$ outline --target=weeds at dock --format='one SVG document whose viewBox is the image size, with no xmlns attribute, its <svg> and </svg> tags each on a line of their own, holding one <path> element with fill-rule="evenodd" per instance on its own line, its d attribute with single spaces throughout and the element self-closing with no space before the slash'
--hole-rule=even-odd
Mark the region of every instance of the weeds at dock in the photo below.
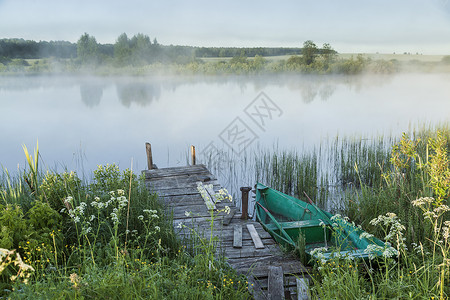
<svg viewBox="0 0 450 300">
<path fill-rule="evenodd" d="M 41 172 L 38 167 L 38 151 L 31 157 L 24 147 L 30 168 L 23 171 L 23 176 L 11 178 L 6 170 L 0 185 L 0 247 L 2 268 L 0 274 L 0 296 L 21 299 L 41 298 L 46 299 L 82 299 L 87 298 L 110 299 L 245 299 L 250 297 L 247 291 L 247 282 L 226 265 L 225 260 L 212 257 L 209 248 L 197 249 L 195 253 L 187 250 L 180 242 L 175 233 L 170 215 L 166 212 L 156 196 L 148 193 L 142 177 L 138 177 L 130 170 L 121 171 L 116 165 L 98 166 L 94 173 L 92 182 L 84 182 L 73 172 L 56 173 L 51 171 Z"/>
<path fill-rule="evenodd" d="M 349 299 L 387 299 L 392 298 L 447 299 L 450 294 L 449 230 L 450 226 L 449 198 L 450 192 L 450 125 L 440 124 L 435 127 L 425 125 L 411 129 L 401 137 L 383 136 L 368 139 L 360 137 L 339 137 L 325 141 L 317 148 L 310 151 L 267 149 L 259 149 L 252 152 L 248 151 L 235 162 L 231 156 L 225 160 L 227 167 L 221 170 L 232 170 L 228 177 L 241 177 L 240 170 L 246 170 L 246 176 L 286 193 L 305 200 L 305 192 L 321 208 L 346 215 L 357 224 L 381 239 L 388 238 L 397 252 L 396 256 L 386 258 L 381 264 L 364 263 L 353 261 L 334 259 L 322 265 L 318 264 L 313 274 L 313 298 L 328 299 L 344 298 Z M 397 228 L 402 228 L 401 232 L 390 234 L 383 224 L 395 216 Z"/>
</svg>

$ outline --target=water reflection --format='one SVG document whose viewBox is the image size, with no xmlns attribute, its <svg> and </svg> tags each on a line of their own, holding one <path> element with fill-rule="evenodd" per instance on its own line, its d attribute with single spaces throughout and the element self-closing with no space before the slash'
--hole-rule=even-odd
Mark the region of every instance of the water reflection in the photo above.
<svg viewBox="0 0 450 300">
<path fill-rule="evenodd" d="M 127 83 L 117 83 L 116 86 L 117 94 L 120 101 L 125 107 L 129 108 L 133 102 L 143 107 L 148 105 L 154 100 L 158 100 L 161 95 L 161 85 L 157 82 L 129 82 Z"/>
<path fill-rule="evenodd" d="M 103 86 L 99 84 L 91 83 L 92 84 L 86 83 L 88 84 L 81 84 L 80 87 L 80 93 L 82 102 L 87 106 L 91 108 L 99 105 L 101 101 L 103 94 Z"/>
<path fill-rule="evenodd" d="M 224 76 L 204 77 L 200 76 L 154 77 L 99 77 L 89 76 L 85 77 L 55 76 L 40 76 L 4 77 L 0 82 L 0 91 L 27 91 L 41 89 L 66 89 L 78 86 L 82 103 L 89 108 L 97 107 L 105 96 L 105 89 L 113 85 L 120 102 L 123 106 L 129 108 L 133 103 L 142 107 L 150 105 L 155 100 L 159 100 L 166 92 L 174 92 L 182 86 L 205 85 L 210 87 L 215 86 L 236 85 L 242 94 L 252 90 L 263 91 L 269 86 L 273 87 L 286 88 L 297 93 L 303 103 L 309 104 L 317 100 L 328 101 L 340 86 L 357 92 L 370 87 L 379 87 L 387 84 L 392 81 L 395 75 L 364 76 L 341 76 L 327 75 L 323 76 L 307 75 L 266 75 L 262 76 Z"/>
</svg>

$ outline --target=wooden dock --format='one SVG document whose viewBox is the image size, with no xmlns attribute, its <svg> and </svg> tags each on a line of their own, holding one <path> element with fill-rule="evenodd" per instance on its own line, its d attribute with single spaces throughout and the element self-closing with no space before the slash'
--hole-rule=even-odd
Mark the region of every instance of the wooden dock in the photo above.
<svg viewBox="0 0 450 300">
<path fill-rule="evenodd" d="M 213 234 L 218 237 L 217 249 L 226 257 L 229 264 L 239 273 L 247 276 L 249 283 L 249 287 L 253 292 L 255 299 L 308 299 L 307 290 L 306 268 L 295 258 L 284 253 L 268 233 L 261 226 L 258 222 L 241 219 L 241 214 L 234 204 L 241 199 L 233 199 L 232 203 L 227 200 L 215 203 L 213 198 L 215 220 Z M 197 186 L 210 188 L 212 184 L 212 191 L 208 194 L 217 193 L 222 187 L 218 181 L 203 164 L 191 166 L 156 169 L 143 171 L 146 177 L 146 185 L 150 192 L 158 194 L 168 209 L 173 211 L 174 227 L 179 229 L 181 224 L 194 228 L 208 239 L 210 235 L 210 212 Z M 189 234 L 189 230 L 179 230 L 180 235 Z M 230 206 L 230 214 L 224 213 L 225 206 Z"/>
</svg>

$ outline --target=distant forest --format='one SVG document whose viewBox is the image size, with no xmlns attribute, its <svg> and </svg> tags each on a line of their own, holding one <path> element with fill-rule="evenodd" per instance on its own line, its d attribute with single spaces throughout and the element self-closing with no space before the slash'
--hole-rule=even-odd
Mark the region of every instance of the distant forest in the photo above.
<svg viewBox="0 0 450 300">
<path fill-rule="evenodd" d="M 136 74 L 152 74 L 156 72 L 183 74 L 247 74 L 280 73 L 284 72 L 295 73 L 307 73 L 326 74 L 330 73 L 345 74 L 357 74 L 367 70 L 379 73 L 389 73 L 396 72 L 399 68 L 399 64 L 396 60 L 371 62 L 371 60 L 360 55 L 346 59 L 338 57 L 337 53 L 329 44 L 325 43 L 320 47 L 310 40 L 305 41 L 301 47 L 286 48 L 280 47 L 203 47 L 159 44 L 155 37 L 152 41 L 149 36 L 141 33 L 129 37 L 124 33 L 118 36 L 114 44 L 99 44 L 94 36 L 84 33 L 76 43 L 65 41 L 36 41 L 20 39 L 0 39 L 0 73 L 5 74 L 23 72 L 30 73 L 75 72 L 94 71 L 100 74 L 117 74 L 125 72 Z M 267 59 L 272 56 L 283 56 L 279 59 Z"/>
<path fill-rule="evenodd" d="M 158 44 L 155 38 L 152 43 L 149 37 L 142 34 L 138 34 L 129 39 L 125 34 L 120 35 L 115 44 L 101 44 L 96 42 L 95 38 L 85 33 L 76 44 L 66 41 L 39 41 L 27 40 L 19 38 L 9 39 L 0 39 L 0 60 L 17 59 L 31 59 L 54 58 L 66 59 L 71 58 L 78 58 L 79 54 L 78 48 L 85 42 L 94 44 L 93 52 L 97 55 L 102 56 L 113 57 L 124 48 L 128 48 L 129 52 L 138 47 L 141 53 L 144 47 L 148 50 L 151 48 L 158 48 L 157 54 L 159 59 L 168 59 L 173 60 L 179 58 L 180 56 L 201 58 L 214 57 L 231 57 L 242 56 L 253 57 L 257 55 L 264 56 L 296 55 L 301 54 L 302 48 L 264 47 L 245 48 L 231 47 L 203 47 L 170 45 L 166 46 Z"/>
</svg>

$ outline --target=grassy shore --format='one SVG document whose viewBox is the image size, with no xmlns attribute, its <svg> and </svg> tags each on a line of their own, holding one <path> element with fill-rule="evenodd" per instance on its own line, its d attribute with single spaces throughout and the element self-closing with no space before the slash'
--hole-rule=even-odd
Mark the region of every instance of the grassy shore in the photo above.
<svg viewBox="0 0 450 300">
<path fill-rule="evenodd" d="M 206 58 L 194 57 L 186 57 L 180 60 L 138 64 L 140 65 L 120 65 L 112 58 L 105 58 L 101 61 L 87 64 L 75 58 L 71 59 L 13 59 L 0 65 L 0 75 L 33 74 L 81 74 L 88 73 L 106 76 L 115 75 L 152 75 L 156 74 L 171 75 L 232 75 L 296 73 L 309 74 L 345 74 L 350 75 L 367 73 L 386 74 L 401 72 L 450 72 L 450 56 L 438 55 L 403 54 L 344 53 L 338 54 L 331 59 L 322 57 L 318 55 L 313 63 L 305 65 L 301 56 L 270 56 L 264 57 L 260 56 L 250 57 L 210 57 Z"/>
<path fill-rule="evenodd" d="M 449 197 L 450 187 L 450 161 L 448 157 L 450 149 L 450 127 L 446 124 L 412 129 L 407 136 L 379 136 L 368 139 L 360 137 L 338 137 L 325 141 L 313 151 L 277 149 L 261 149 L 235 157 L 231 154 L 222 153 L 220 163 L 205 160 L 213 171 L 224 177 L 224 181 L 237 187 L 244 182 L 259 182 L 301 199 L 305 199 L 304 192 L 317 204 L 326 210 L 344 215 L 368 232 L 389 243 L 396 249 L 395 256 L 388 252 L 382 261 L 361 262 L 337 259 L 326 262 L 314 262 L 312 294 L 313 299 L 446 299 L 450 294 L 450 241 L 449 237 L 450 219 Z"/>
<path fill-rule="evenodd" d="M 143 184 L 143 178 L 138 177 L 129 170 L 120 171 L 116 165 L 97 166 L 91 183 L 84 182 L 73 172 L 56 173 L 51 171 L 40 172 L 38 164 L 38 150 L 33 156 L 25 149 L 29 165 L 20 177 L 11 178 L 5 170 L 0 186 L 0 217 L 1 297 L 11 299 L 242 299 L 250 298 L 246 278 L 238 275 L 228 266 L 222 257 L 214 258 L 215 250 L 211 245 L 210 241 L 200 242 L 201 236 L 195 240 L 180 242 L 172 223 L 170 213 L 165 211 L 155 195 L 150 195 Z M 189 250 L 185 245 L 197 245 Z"/>
<path fill-rule="evenodd" d="M 178 239 L 169 214 L 163 209 L 156 196 L 148 194 L 141 179 L 129 170 L 121 171 L 114 165 L 100 166 L 94 172 L 92 182 L 83 182 L 74 172 L 39 171 L 37 148 L 33 155 L 24 148 L 29 165 L 20 177 L 11 178 L 5 170 L 0 185 L 0 243 L 2 262 L 1 276 L 2 296 L 11 298 L 74 299 L 82 298 L 119 299 L 151 298 L 174 299 L 250 299 L 247 282 L 228 267 L 223 257 L 212 259 L 215 251 L 209 242 L 200 243 L 194 240 L 183 243 Z M 404 299 L 447 299 L 450 293 L 450 209 L 448 205 L 450 190 L 450 127 L 445 124 L 436 127 L 422 127 L 400 137 L 378 137 L 370 141 L 354 138 L 339 137 L 330 141 L 309 154 L 295 151 L 275 150 L 259 151 L 253 159 L 241 159 L 238 166 L 243 170 L 254 170 L 255 179 L 284 192 L 303 198 L 303 190 L 320 206 L 333 209 L 361 225 L 364 230 L 389 243 L 396 250 L 385 254 L 382 260 L 365 262 L 337 258 L 324 262 L 313 262 L 311 294 L 313 299 Z M 233 178 L 239 171 L 228 161 L 227 169 Z M 338 205 L 329 205 L 331 196 Z M 200 247 L 184 247 L 193 244 Z"/>
<path fill-rule="evenodd" d="M 412 132 L 412 136 L 394 137 L 379 137 L 370 141 L 352 138 L 338 138 L 311 155 L 289 151 L 269 152 L 256 157 L 257 179 L 277 189 L 304 199 L 303 191 L 307 192 L 319 205 L 345 215 L 368 232 L 389 243 L 396 249 L 396 254 L 386 253 L 382 261 L 365 263 L 338 258 L 327 262 L 316 262 L 312 276 L 314 284 L 312 291 L 314 298 L 327 299 L 448 299 L 450 293 L 450 209 L 448 205 L 450 193 L 450 126 L 442 125 L 437 128 L 420 128 Z M 329 203 L 331 195 L 336 203 Z"/>
</svg>

